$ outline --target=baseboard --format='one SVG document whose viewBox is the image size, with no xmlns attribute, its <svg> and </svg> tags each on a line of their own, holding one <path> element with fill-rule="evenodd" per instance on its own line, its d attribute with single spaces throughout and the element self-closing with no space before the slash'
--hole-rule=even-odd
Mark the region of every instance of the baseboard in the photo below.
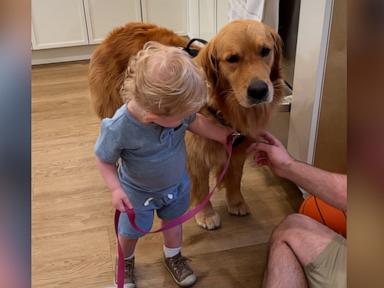
<svg viewBox="0 0 384 288">
<path fill-rule="evenodd" d="M 52 63 L 69 62 L 83 60 L 88 60 L 97 46 L 98 45 L 84 45 L 86 46 L 81 46 L 61 48 L 50 49 L 32 50 L 32 65 L 48 64 Z"/>
</svg>

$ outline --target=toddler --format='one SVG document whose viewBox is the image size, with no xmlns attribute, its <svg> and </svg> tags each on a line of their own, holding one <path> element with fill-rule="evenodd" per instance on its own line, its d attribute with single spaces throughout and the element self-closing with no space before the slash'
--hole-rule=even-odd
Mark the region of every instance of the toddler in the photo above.
<svg viewBox="0 0 384 288">
<path fill-rule="evenodd" d="M 207 118 L 197 112 L 206 103 L 207 93 L 207 85 L 202 71 L 185 52 L 177 48 L 165 46 L 155 42 L 148 42 L 140 52 L 130 60 L 120 95 L 127 101 L 116 112 L 113 117 L 102 119 L 100 133 L 95 146 L 97 165 L 111 193 L 113 207 L 124 212 L 124 204 L 135 211 L 137 225 L 146 231 L 151 229 L 154 217 L 154 210 L 164 224 L 186 212 L 189 206 L 189 194 L 190 182 L 186 165 L 186 152 L 184 138 L 186 130 L 225 144 L 228 136 L 234 131 L 230 128 L 221 126 L 213 120 Z M 188 287 L 194 284 L 197 278 L 181 253 L 182 237 L 182 224 L 163 232 L 164 244 L 163 249 L 165 266 L 177 284 L 182 287 Z M 124 288 L 136 287 L 134 275 L 134 252 L 137 241 L 143 235 L 131 225 L 126 214 L 122 213 L 119 220 L 118 237 L 124 253 L 125 271 Z M 115 272 L 115 282 L 118 277 Z"/>
</svg>

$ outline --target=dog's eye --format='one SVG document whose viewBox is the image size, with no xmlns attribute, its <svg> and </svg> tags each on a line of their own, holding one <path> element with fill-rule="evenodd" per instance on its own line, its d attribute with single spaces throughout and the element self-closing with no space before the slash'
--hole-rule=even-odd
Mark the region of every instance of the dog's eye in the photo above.
<svg viewBox="0 0 384 288">
<path fill-rule="evenodd" d="M 261 54 L 262 57 L 266 57 L 270 54 L 271 50 L 271 49 L 267 47 L 263 47 L 260 54 Z"/>
<path fill-rule="evenodd" d="M 239 62 L 240 58 L 239 55 L 235 54 L 228 56 L 226 59 L 227 62 L 231 63 L 235 63 Z"/>
</svg>

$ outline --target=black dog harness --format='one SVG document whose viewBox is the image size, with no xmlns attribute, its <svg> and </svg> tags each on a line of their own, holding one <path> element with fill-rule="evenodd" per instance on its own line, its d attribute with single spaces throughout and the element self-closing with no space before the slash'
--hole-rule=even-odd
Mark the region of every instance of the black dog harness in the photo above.
<svg viewBox="0 0 384 288">
<path fill-rule="evenodd" d="M 191 47 L 192 43 L 197 41 L 205 45 L 208 43 L 207 41 L 199 38 L 194 38 L 190 40 L 185 48 L 182 49 L 186 52 L 193 58 L 197 56 L 199 52 L 199 50 Z"/>
</svg>

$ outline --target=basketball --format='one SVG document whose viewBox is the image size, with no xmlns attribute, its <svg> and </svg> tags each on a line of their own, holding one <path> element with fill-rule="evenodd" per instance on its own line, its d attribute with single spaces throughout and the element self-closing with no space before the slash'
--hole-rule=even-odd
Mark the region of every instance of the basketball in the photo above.
<svg viewBox="0 0 384 288">
<path fill-rule="evenodd" d="M 346 237 L 346 216 L 345 212 L 334 207 L 328 204 L 317 197 L 311 196 L 304 200 L 300 207 L 299 212 L 300 213 L 310 217 L 319 222 L 325 225 L 336 232 Z"/>
</svg>

